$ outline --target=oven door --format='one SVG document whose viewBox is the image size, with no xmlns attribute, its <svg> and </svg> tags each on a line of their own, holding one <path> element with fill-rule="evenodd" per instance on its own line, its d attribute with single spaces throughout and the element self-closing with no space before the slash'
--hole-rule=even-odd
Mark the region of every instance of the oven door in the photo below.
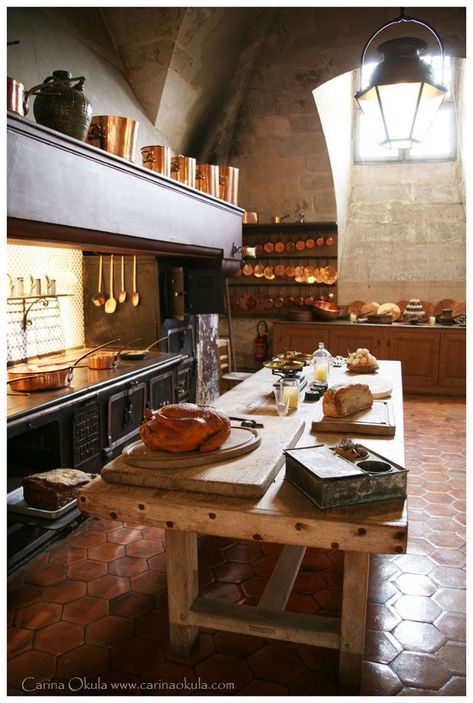
<svg viewBox="0 0 473 703">
<path fill-rule="evenodd" d="M 142 422 L 147 401 L 147 386 L 146 382 L 133 381 L 128 383 L 125 389 L 114 394 L 109 397 L 107 407 L 107 438 L 108 444 L 105 450 L 105 455 L 107 459 L 115 453 L 118 447 L 133 439 L 137 435 L 139 427 Z"/>
<path fill-rule="evenodd" d="M 175 402 L 176 397 L 175 382 L 175 371 L 173 370 L 150 379 L 149 384 L 149 408 L 155 410 L 166 404 Z"/>
</svg>

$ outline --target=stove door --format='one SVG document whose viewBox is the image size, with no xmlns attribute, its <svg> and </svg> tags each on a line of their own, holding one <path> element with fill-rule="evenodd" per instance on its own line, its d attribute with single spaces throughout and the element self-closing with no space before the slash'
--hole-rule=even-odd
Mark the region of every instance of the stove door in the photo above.
<svg viewBox="0 0 473 703">
<path fill-rule="evenodd" d="M 143 420 L 145 407 L 147 402 L 147 391 L 145 382 L 132 381 L 128 383 L 126 389 L 111 395 L 108 400 L 107 413 L 107 429 L 108 445 L 105 451 L 107 458 L 120 446 L 131 440 L 137 435 L 139 427 Z"/>
</svg>

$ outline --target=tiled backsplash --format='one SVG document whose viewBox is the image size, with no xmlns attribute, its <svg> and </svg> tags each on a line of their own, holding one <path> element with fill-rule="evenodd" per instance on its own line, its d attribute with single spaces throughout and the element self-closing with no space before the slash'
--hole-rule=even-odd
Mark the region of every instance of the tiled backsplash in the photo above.
<svg viewBox="0 0 473 703">
<path fill-rule="evenodd" d="M 84 322 L 82 288 L 82 252 L 78 250 L 9 244 L 7 248 L 7 270 L 14 284 L 20 276 L 24 279 L 24 287 L 26 296 L 30 291 L 30 275 L 35 279 L 41 279 L 42 294 L 46 292 L 46 276 L 56 281 L 56 291 L 60 298 L 49 298 L 47 307 L 39 299 L 34 305 L 27 316 L 31 323 L 24 331 L 22 326 L 23 312 L 23 301 L 8 301 L 7 306 L 7 361 L 15 361 L 42 354 L 47 354 L 73 347 L 78 347 L 84 344 Z M 27 308 L 33 300 L 25 300 Z M 64 298 L 61 294 L 68 294 Z M 16 289 L 13 295 L 17 295 Z"/>
</svg>

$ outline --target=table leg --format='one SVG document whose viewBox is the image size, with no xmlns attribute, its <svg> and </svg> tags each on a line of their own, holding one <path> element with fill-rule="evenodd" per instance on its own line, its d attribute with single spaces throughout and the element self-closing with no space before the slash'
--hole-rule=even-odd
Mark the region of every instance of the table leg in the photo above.
<svg viewBox="0 0 473 703">
<path fill-rule="evenodd" d="M 183 532 L 168 528 L 165 532 L 165 539 L 167 559 L 167 569 L 168 603 L 170 627 L 170 647 L 173 654 L 183 657 L 188 656 L 199 634 L 199 627 L 187 624 L 188 612 L 194 600 L 198 594 L 198 553 L 197 534 L 192 532 Z"/>
<path fill-rule="evenodd" d="M 361 669 L 364 647 L 366 616 L 368 588 L 369 562 L 370 553 L 346 551 L 344 555 L 344 571 L 341 625 L 340 656 L 339 672 L 340 684 L 352 687 L 359 687 L 361 678 Z"/>
</svg>

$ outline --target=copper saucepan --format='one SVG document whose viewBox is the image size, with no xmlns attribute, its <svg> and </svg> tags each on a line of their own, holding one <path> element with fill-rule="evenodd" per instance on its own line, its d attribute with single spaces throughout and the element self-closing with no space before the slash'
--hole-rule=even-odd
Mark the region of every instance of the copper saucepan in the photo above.
<svg viewBox="0 0 473 703">
<path fill-rule="evenodd" d="M 264 275 L 264 271 L 265 267 L 260 263 L 258 263 L 254 268 L 254 272 L 253 270 L 254 275 L 258 278 L 262 278 Z"/>
<path fill-rule="evenodd" d="M 253 266 L 249 263 L 245 263 L 242 268 L 243 275 L 247 276 L 251 276 L 252 275 L 254 271 Z"/>
<path fill-rule="evenodd" d="M 274 250 L 274 244 L 272 241 L 268 241 L 263 245 L 263 249 L 266 254 L 271 254 Z"/>
<path fill-rule="evenodd" d="M 264 268 L 264 278 L 267 280 L 273 280 L 275 277 L 274 270 L 272 265 L 269 265 Z"/>
<path fill-rule="evenodd" d="M 276 253 L 280 254 L 284 252 L 285 252 L 285 243 L 282 241 L 277 241 L 274 246 Z"/>
<path fill-rule="evenodd" d="M 74 361 L 72 365 L 59 369 L 41 370 L 42 366 L 27 366 L 18 371 L 8 371 L 9 378 L 7 382 L 14 391 L 26 392 L 30 392 L 54 390 L 66 387 L 72 382 L 74 374 L 74 369 L 80 361 L 112 343 L 113 342 L 107 342 L 87 352 Z"/>
<path fill-rule="evenodd" d="M 103 351 L 90 355 L 87 360 L 88 369 L 97 370 L 115 369 L 119 365 L 120 356 L 124 349 L 134 342 L 139 341 L 140 338 L 136 338 L 130 341 L 129 341 L 118 350 Z"/>
</svg>

